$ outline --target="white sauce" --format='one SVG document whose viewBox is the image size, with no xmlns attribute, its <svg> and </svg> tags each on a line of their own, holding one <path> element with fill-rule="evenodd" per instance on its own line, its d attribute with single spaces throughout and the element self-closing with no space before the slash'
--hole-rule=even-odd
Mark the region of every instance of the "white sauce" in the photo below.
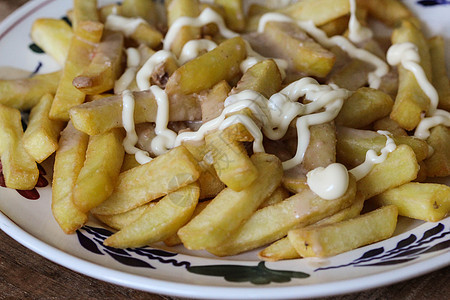
<svg viewBox="0 0 450 300">
<path fill-rule="evenodd" d="M 114 14 L 110 14 L 107 18 L 105 24 L 105 28 L 110 30 L 117 31 L 121 32 L 127 37 L 131 36 L 136 30 L 139 26 L 141 24 L 146 23 L 146 21 L 141 18 L 128 18 L 120 16 Z"/>
<path fill-rule="evenodd" d="M 152 74 L 156 68 L 158 66 L 171 57 L 175 58 L 172 52 L 165 50 L 160 50 L 153 54 L 144 64 L 137 73 L 136 78 L 137 85 L 140 90 L 146 90 L 150 88 L 150 78 Z"/>
<path fill-rule="evenodd" d="M 137 69 L 140 63 L 141 58 L 139 52 L 136 48 L 127 48 L 126 52 L 127 54 L 127 68 L 120 78 L 115 82 L 114 91 L 115 94 L 121 94 L 131 84 L 134 79 L 136 75 Z"/>
<path fill-rule="evenodd" d="M 428 113 L 429 116 L 432 116 L 435 112 L 439 101 L 438 94 L 436 90 L 428 80 L 426 75 L 423 69 L 420 65 L 420 57 L 418 51 L 417 46 L 410 42 L 401 43 L 392 45 L 387 52 L 387 60 L 390 65 L 396 65 L 400 64 L 406 69 L 413 73 L 419 85 L 430 101 L 430 107 Z"/>
<path fill-rule="evenodd" d="M 123 141 L 123 145 L 125 150 L 128 154 L 135 154 L 135 157 L 138 163 L 144 164 L 152 160 L 149 156 L 148 152 L 139 149 L 135 146 L 138 140 L 138 137 L 135 130 L 134 115 L 134 109 L 135 103 L 133 95 L 131 91 L 125 90 L 122 94 L 123 101 L 122 118 L 123 126 L 126 132 L 126 136 Z"/>
<path fill-rule="evenodd" d="M 380 85 L 382 77 L 388 73 L 389 69 L 388 65 L 384 61 L 373 54 L 363 49 L 356 48 L 349 40 L 342 36 L 334 36 L 330 38 L 327 36 L 325 32 L 316 27 L 312 21 L 296 21 L 285 15 L 278 13 L 266 13 L 260 19 L 258 27 L 258 32 L 263 32 L 266 24 L 271 21 L 280 22 L 294 22 L 309 35 L 322 45 L 328 48 L 335 46 L 337 46 L 347 53 L 351 57 L 367 62 L 375 67 L 374 71 L 368 74 L 368 81 L 371 88 L 377 89 Z"/>
<path fill-rule="evenodd" d="M 200 53 L 200 52 L 205 50 L 209 52 L 210 51 L 217 47 L 216 43 L 210 40 L 205 39 L 202 39 L 198 40 L 193 40 L 189 41 L 184 45 L 178 61 L 178 65 L 182 65 L 191 60 L 197 57 Z"/>
<path fill-rule="evenodd" d="M 348 172 L 345 166 L 339 163 L 333 163 L 325 168 L 319 167 L 307 173 L 307 183 L 311 190 L 322 198 L 324 199 L 331 200 L 336 199 L 344 195 L 348 188 L 349 180 Z"/>
<path fill-rule="evenodd" d="M 385 146 L 381 150 L 381 154 L 379 155 L 373 150 L 368 150 L 366 153 L 366 158 L 364 162 L 360 165 L 348 171 L 354 175 L 357 181 L 365 177 L 372 169 L 374 165 L 384 162 L 388 154 L 396 149 L 396 145 L 394 140 L 390 137 L 390 133 L 387 131 L 383 131 L 379 130 L 378 133 L 386 136 L 386 142 Z"/>
<path fill-rule="evenodd" d="M 350 6 L 350 18 L 348 27 L 349 29 L 349 39 L 354 43 L 358 43 L 362 42 L 371 38 L 373 34 L 371 30 L 369 28 L 361 26 L 356 16 L 356 0 L 349 0 Z"/>
<path fill-rule="evenodd" d="M 444 111 L 446 110 L 437 109 L 432 117 L 423 118 L 417 127 L 415 131 L 414 136 L 418 138 L 423 140 L 427 139 L 430 135 L 430 129 L 441 124 L 447 127 L 450 127 L 450 112 Z"/>
</svg>

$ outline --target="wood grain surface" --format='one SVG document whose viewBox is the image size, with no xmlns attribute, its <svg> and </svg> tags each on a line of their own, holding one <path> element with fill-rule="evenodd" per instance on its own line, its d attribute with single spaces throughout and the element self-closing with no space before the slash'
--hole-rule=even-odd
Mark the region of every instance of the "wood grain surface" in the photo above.
<svg viewBox="0 0 450 300">
<path fill-rule="evenodd" d="M 0 230 L 0 299 L 148 299 L 152 300 L 161 299 L 178 299 L 180 298 L 153 294 L 119 286 L 97 280 L 72 271 L 64 267 L 57 265 L 24 247 L 5 234 Z M 450 266 L 419 277 L 392 285 L 352 294 L 332 297 L 337 300 L 373 300 L 390 299 L 439 300 L 450 299 Z M 26 2 L 26 0 L 0 0 L 0 21 L 17 8 Z"/>
</svg>

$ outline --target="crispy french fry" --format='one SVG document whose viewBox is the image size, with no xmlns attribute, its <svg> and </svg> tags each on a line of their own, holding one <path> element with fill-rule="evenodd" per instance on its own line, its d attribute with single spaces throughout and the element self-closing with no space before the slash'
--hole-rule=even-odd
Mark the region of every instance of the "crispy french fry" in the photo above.
<svg viewBox="0 0 450 300">
<path fill-rule="evenodd" d="M 31 37 L 34 43 L 35 43 L 49 55 L 52 57 L 62 66 L 64 65 L 70 45 L 70 42 L 73 35 L 71 27 L 64 20 L 58 19 L 42 18 L 35 21 L 34 22 L 31 29 Z"/>
<path fill-rule="evenodd" d="M 368 9 L 369 14 L 387 25 L 392 27 L 402 21 L 400 20 L 407 19 L 413 20 L 416 25 L 420 22 L 418 20 L 414 20 L 414 15 L 412 13 L 405 4 L 400 1 L 394 0 L 380 0 L 376 1 L 368 0 L 358 0 L 358 4 Z"/>
<path fill-rule="evenodd" d="M 334 255 L 376 242 L 391 237 L 395 229 L 397 221 L 397 207 L 392 205 L 384 207 L 355 218 L 334 224 L 319 226 L 313 226 L 289 231 L 288 236 L 291 243 L 297 251 L 303 257 L 324 257 Z"/>
<path fill-rule="evenodd" d="M 75 30 L 72 39 L 60 82 L 57 89 L 50 113 L 50 118 L 59 120 L 68 121 L 69 119 L 69 109 L 74 106 L 83 103 L 86 95 L 71 84 L 75 77 L 81 74 L 84 69 L 89 65 L 91 55 L 95 49 L 95 44 L 100 41 L 103 30 L 103 24 L 97 22 L 85 21 L 78 25 L 78 29 Z"/>
<path fill-rule="evenodd" d="M 73 18 L 72 22 L 74 30 L 78 30 L 78 27 L 83 26 L 82 23 L 87 21 L 88 22 L 99 22 L 99 16 L 97 8 L 97 0 L 74 0 L 73 7 Z"/>
<path fill-rule="evenodd" d="M 225 20 L 227 27 L 234 31 L 240 32 L 240 31 L 244 30 L 245 26 L 245 15 L 242 0 L 214 0 L 215 3 L 223 6 L 225 10 Z"/>
<path fill-rule="evenodd" d="M 388 117 L 384 117 L 374 122 L 373 127 L 373 129 L 377 131 L 379 130 L 388 131 L 395 136 L 406 136 L 408 135 L 406 131 L 402 128 L 393 120 Z"/>
<path fill-rule="evenodd" d="M 183 242 L 184 246 L 190 249 L 205 249 L 218 246 L 222 243 L 238 229 L 244 222 L 275 189 L 280 183 L 282 174 L 281 163 L 277 157 L 272 155 L 261 153 L 257 153 L 252 156 L 252 161 L 255 165 L 259 174 L 258 178 L 253 183 L 243 190 L 237 192 L 229 188 L 224 189 L 203 211 L 177 232 Z"/>
<path fill-rule="evenodd" d="M 432 68 L 432 82 L 438 93 L 439 97 L 439 102 L 438 107 L 445 110 L 450 111 L 450 84 L 449 80 L 445 66 L 445 48 L 444 41 L 442 36 L 437 36 L 428 40 L 429 49 Z"/>
<path fill-rule="evenodd" d="M 85 132 L 90 135 L 100 134 L 114 128 L 123 126 L 122 121 L 122 96 L 118 95 L 83 104 L 70 109 L 70 117 L 76 128 L 81 131 Z M 169 121 L 197 120 L 201 119 L 201 108 L 196 98 L 181 98 L 173 97 L 169 99 Z M 133 92 L 135 100 L 135 112 L 134 116 L 136 124 L 147 122 L 152 122 L 156 121 L 157 105 L 154 95 L 150 90 L 140 92 Z"/>
<path fill-rule="evenodd" d="M 413 150 L 408 145 L 399 145 L 396 149 L 388 155 L 385 161 L 379 164 L 375 165 L 368 175 L 358 181 L 357 186 L 358 191 L 362 193 L 365 199 L 368 199 L 389 189 L 396 187 L 413 180 L 417 177 L 419 167 Z"/>
<path fill-rule="evenodd" d="M 309 189 L 307 189 L 277 204 L 266 207 L 257 211 L 227 240 L 217 247 L 206 250 L 218 256 L 232 255 L 262 246 L 277 240 L 287 235 L 288 231 L 297 227 L 303 227 L 314 223 L 339 211 L 340 210 L 349 206 L 354 202 L 356 191 L 356 183 L 354 177 L 350 176 L 349 186 L 345 194 L 340 198 L 333 200 L 323 200 Z"/>
<path fill-rule="evenodd" d="M 156 25 L 158 21 L 157 11 L 155 6 L 155 2 L 151 1 L 143 0 L 124 0 L 121 5 L 121 14 L 126 17 L 134 17 L 132 18 L 138 17 L 142 18 L 150 24 Z"/>
<path fill-rule="evenodd" d="M 198 202 L 199 190 L 198 184 L 192 183 L 168 194 L 155 205 L 147 208 L 143 214 L 135 221 L 109 237 L 104 242 L 105 245 L 117 248 L 140 247 L 164 240 L 172 235 L 190 219 Z"/>
<path fill-rule="evenodd" d="M 264 249 L 258 254 L 260 258 L 269 261 L 275 261 L 279 260 L 286 259 L 300 258 L 300 255 L 293 246 L 290 242 L 288 236 L 273 243 Z M 321 220 L 312 225 L 305 227 L 305 229 L 319 225 L 325 225 L 332 224 L 353 218 L 358 216 L 363 208 L 364 200 L 361 194 L 357 192 L 355 201 L 352 205 L 340 211 L 335 214 Z"/>
<path fill-rule="evenodd" d="M 450 128 L 443 126 L 442 124 L 431 129 L 429 139 L 428 137 L 427 142 L 433 149 L 432 155 L 424 161 L 426 165 L 427 169 L 427 176 L 432 177 L 444 177 L 450 175 L 450 142 L 449 144 L 450 136 Z"/>
<path fill-rule="evenodd" d="M 53 153 L 55 152 L 58 147 L 58 141 L 61 131 L 65 125 L 65 122 L 50 120 L 48 116 L 53 101 L 53 97 L 51 94 L 47 94 L 42 97 L 40 101 L 31 111 L 29 118 L 29 123 L 23 137 L 23 144 L 27 152 L 33 157 L 36 162 L 40 163 L 49 157 Z"/>
<path fill-rule="evenodd" d="M 21 110 L 26 110 L 30 109 L 37 104 L 44 94 L 48 93 L 55 94 L 61 74 L 61 70 L 53 73 L 35 75 L 29 78 L 9 80 L 0 80 L 0 103 Z"/>
<path fill-rule="evenodd" d="M 264 208 L 264 207 L 276 204 L 284 200 L 290 196 L 290 195 L 289 191 L 282 186 L 277 187 L 274 192 L 267 198 L 264 201 L 259 207 L 258 209 Z"/>
<path fill-rule="evenodd" d="M 119 230 L 129 225 L 138 219 L 146 210 L 150 206 L 154 206 L 158 202 L 149 202 L 151 203 L 144 204 L 126 212 L 112 215 L 95 215 L 95 217 L 108 226 L 114 229 Z"/>
<path fill-rule="evenodd" d="M 99 215 L 108 215 L 122 213 L 149 202 L 166 194 L 172 192 L 197 180 L 200 175 L 201 171 L 196 160 L 192 156 L 183 146 L 179 146 L 145 164 L 129 170 L 119 175 L 118 181 L 113 193 L 107 200 L 92 210 L 92 213 Z"/>
<path fill-rule="evenodd" d="M 59 142 L 59 147 L 56 152 L 53 175 L 52 188 L 52 203 L 51 208 L 54 217 L 63 231 L 68 234 L 73 233 L 78 229 L 84 225 L 87 220 L 87 215 L 79 210 L 72 201 L 74 187 L 79 173 L 84 163 L 89 136 L 75 129 L 70 121 L 62 133 Z"/>
<path fill-rule="evenodd" d="M 0 104 L 0 158 L 2 165 L 2 170 L 6 187 L 21 190 L 31 190 L 36 184 L 38 179 L 39 173 L 36 163 L 32 157 L 28 153 L 25 149 L 23 143 L 23 132 L 21 120 L 21 115 L 19 110 Z"/>
<path fill-rule="evenodd" d="M 121 33 L 114 33 L 106 31 L 102 38 L 102 40 L 96 49 L 95 54 L 86 70 L 80 75 L 74 78 L 72 84 L 78 89 L 84 93 L 90 95 L 100 94 L 109 90 L 113 89 L 116 80 L 120 75 L 122 71 L 122 57 L 124 41 Z"/>
<path fill-rule="evenodd" d="M 335 62 L 336 58 L 334 54 L 317 43 L 295 24 L 292 23 L 268 22 L 265 27 L 264 34 L 270 47 L 274 54 L 288 61 L 290 66 L 297 71 L 313 76 L 324 77 L 330 72 Z"/>
<path fill-rule="evenodd" d="M 370 149 L 372 149 L 379 153 L 386 143 L 386 137 L 376 132 L 372 131 L 356 129 L 338 126 L 337 131 L 337 160 L 350 168 L 355 167 L 365 161 L 366 152 Z M 391 136 L 397 145 L 404 144 L 410 146 L 414 151 L 417 161 L 421 161 L 428 157 L 428 146 L 426 142 L 417 138 L 408 136 L 394 136 Z"/>
<path fill-rule="evenodd" d="M 443 219 L 450 211 L 450 187 L 443 184 L 423 183 L 413 182 L 415 183 L 407 183 L 395 188 L 391 189 L 376 196 L 371 200 L 380 205 L 393 205 L 397 206 L 399 215 L 432 222 L 436 222 Z"/>
<path fill-rule="evenodd" d="M 186 95 L 204 90 L 210 88 L 222 80 L 230 80 L 240 72 L 239 65 L 246 56 L 246 49 L 244 41 L 240 36 L 227 40 L 211 51 L 204 54 L 188 62 L 175 71 L 169 79 L 166 86 L 166 90 L 169 95 L 180 94 Z M 212 64 L 216 67 L 211 68 Z"/>
<path fill-rule="evenodd" d="M 391 111 L 394 103 L 389 95 L 381 91 L 365 87 L 359 89 L 354 93 L 345 101 L 343 106 L 335 120 L 337 125 L 341 125 L 354 128 L 362 128 L 383 117 L 387 116 Z"/>
<path fill-rule="evenodd" d="M 108 198 L 112 193 L 117 181 L 123 160 L 124 154 L 124 149 L 122 143 L 124 135 L 121 129 L 114 129 L 110 131 L 99 135 L 91 136 L 89 140 L 85 161 L 83 166 L 79 173 L 73 192 L 73 202 L 81 211 L 86 212 L 97 206 Z"/>
<path fill-rule="evenodd" d="M 428 111 L 430 106 L 430 101 L 417 82 L 414 74 L 401 66 L 398 66 L 399 76 L 399 84 L 398 91 L 390 117 L 394 120 L 403 128 L 407 130 L 412 130 L 418 125 L 421 120 L 421 114 Z M 395 29 L 391 39 L 393 44 L 410 42 L 417 46 L 420 58 L 420 64 L 429 80 L 431 79 L 431 70 L 430 55 L 427 43 L 421 31 L 409 21 L 403 20 L 401 26 Z"/>
<path fill-rule="evenodd" d="M 243 144 L 228 135 L 222 131 L 216 131 L 204 136 L 209 154 L 212 158 L 214 168 L 220 180 L 230 188 L 236 191 L 241 191 L 250 185 L 258 177 L 258 171 L 248 156 Z"/>
</svg>

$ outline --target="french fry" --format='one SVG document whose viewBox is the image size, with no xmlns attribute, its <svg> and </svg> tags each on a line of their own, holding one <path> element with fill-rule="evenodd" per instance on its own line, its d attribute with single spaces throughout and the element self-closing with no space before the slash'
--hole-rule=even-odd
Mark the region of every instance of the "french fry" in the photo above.
<svg viewBox="0 0 450 300">
<path fill-rule="evenodd" d="M 232 255 L 256 248 L 275 241 L 287 235 L 288 231 L 297 227 L 303 227 L 314 223 L 339 211 L 351 205 L 355 201 L 356 187 L 356 183 L 354 177 L 350 176 L 349 185 L 347 191 L 342 197 L 332 200 L 328 200 L 322 199 L 309 189 L 303 191 L 288 198 L 280 203 L 257 210 L 230 238 L 217 247 L 206 249 L 210 252 L 218 256 Z"/>
<path fill-rule="evenodd" d="M 383 117 L 387 116 L 391 111 L 394 103 L 390 96 L 381 91 L 365 87 L 359 89 L 348 98 L 345 101 L 343 106 L 335 120 L 336 124 L 354 128 L 362 128 Z"/>
<path fill-rule="evenodd" d="M 176 246 L 177 245 L 182 244 L 182 242 L 178 235 L 178 234 L 175 233 L 164 240 L 164 244 L 165 244 L 170 247 Z M 201 211 L 203 211 L 206 206 L 212 201 L 210 200 L 206 201 L 199 202 L 195 208 L 191 218 L 193 218 L 198 215 Z"/>
<path fill-rule="evenodd" d="M 399 76 L 399 84 L 398 91 L 390 117 L 394 120 L 403 128 L 407 130 L 414 130 L 421 120 L 421 113 L 428 112 L 430 105 L 430 101 L 417 82 L 414 74 L 401 66 L 398 66 Z M 427 43 L 421 31 L 409 21 L 403 20 L 400 27 L 396 28 L 393 33 L 391 39 L 393 44 L 410 42 L 417 46 L 420 58 L 420 64 L 429 80 L 431 79 L 431 70 L 430 55 Z"/>
<path fill-rule="evenodd" d="M 365 199 L 368 199 L 385 191 L 411 181 L 416 178 L 419 170 L 419 166 L 416 159 L 414 152 L 408 145 L 399 145 L 393 152 L 389 153 L 385 161 L 374 166 L 367 176 L 358 181 L 357 186 L 358 191 L 362 193 Z"/>
<path fill-rule="evenodd" d="M 122 71 L 122 57 L 124 41 L 121 33 L 114 33 L 106 31 L 100 43 L 97 47 L 95 54 L 86 70 L 80 75 L 74 78 L 72 84 L 78 89 L 84 93 L 90 95 L 100 94 L 114 88 L 115 81 L 120 75 Z"/>
<path fill-rule="evenodd" d="M 58 149 L 56 153 L 53 173 L 52 190 L 52 201 L 51 208 L 54 217 L 63 231 L 68 234 L 73 233 L 84 225 L 88 218 L 86 214 L 79 210 L 72 201 L 74 187 L 79 173 L 84 163 L 86 150 L 88 143 L 88 135 L 77 130 L 73 126 L 70 121 L 66 128 L 62 131 Z"/>
<path fill-rule="evenodd" d="M 395 229 L 397 221 L 397 206 L 390 205 L 355 218 L 334 224 L 321 226 L 313 226 L 289 231 L 288 236 L 291 243 L 297 251 L 303 257 L 325 257 L 334 255 L 366 245 L 391 237 Z"/>
<path fill-rule="evenodd" d="M 334 54 L 317 43 L 295 24 L 293 23 L 267 22 L 264 31 L 264 35 L 269 43 L 269 46 L 274 53 L 281 58 L 286 59 L 291 67 L 298 71 L 311 76 L 324 77 L 331 71 L 336 59 Z"/>
<path fill-rule="evenodd" d="M 82 73 L 85 68 L 89 65 L 91 56 L 95 48 L 95 44 L 100 41 L 103 30 L 103 24 L 96 22 L 86 21 L 79 24 L 77 29 L 75 29 L 72 39 L 60 82 L 57 89 L 50 113 L 50 118 L 53 119 L 67 121 L 69 120 L 69 109 L 84 102 L 86 95 L 71 84 L 74 78 Z"/>
<path fill-rule="evenodd" d="M 91 210 L 93 214 L 102 215 L 108 215 L 122 213 L 149 202 L 196 181 L 200 175 L 201 171 L 196 160 L 192 156 L 183 146 L 179 146 L 162 155 L 157 157 L 148 163 L 134 168 L 120 174 L 118 180 L 117 184 L 111 196 L 105 201 L 98 206 Z"/>
<path fill-rule="evenodd" d="M 292 259 L 301 257 L 291 243 L 288 237 L 285 237 L 273 243 L 261 251 L 258 255 L 261 259 L 268 261 L 275 261 L 285 259 Z M 325 225 L 332 224 L 353 218 L 358 216 L 363 208 L 364 200 L 361 194 L 357 192 L 355 201 L 352 205 L 348 207 L 343 209 L 335 214 L 321 220 L 312 225 L 305 227 L 305 229 L 316 226 L 321 225 Z"/>
<path fill-rule="evenodd" d="M 80 26 L 81 28 L 83 22 L 99 22 L 99 16 L 97 8 L 97 0 L 74 0 L 73 5 L 73 18 L 72 23 L 75 31 L 77 31 Z"/>
<path fill-rule="evenodd" d="M 225 20 L 227 27 L 234 31 L 239 32 L 243 31 L 245 27 L 245 15 L 242 0 L 215 0 L 214 3 L 218 4 L 223 6 L 225 10 Z"/>
<path fill-rule="evenodd" d="M 199 93 L 199 97 L 201 104 L 202 118 L 202 122 L 206 122 L 218 117 L 221 113 L 224 107 L 224 101 L 227 97 L 231 90 L 231 88 L 227 82 L 224 80 L 218 83 L 210 89 Z"/>
<path fill-rule="evenodd" d="M 214 132 L 210 133 L 205 136 L 205 140 L 209 154 L 212 158 L 214 168 L 220 180 L 230 188 L 236 191 L 240 191 L 244 189 L 254 182 L 258 176 L 258 171 L 248 156 L 243 144 L 228 135 L 222 131 L 219 130 Z"/>
<path fill-rule="evenodd" d="M 73 35 L 71 27 L 63 20 L 59 19 L 41 18 L 34 21 L 31 30 L 31 37 L 34 43 L 36 44 L 46 53 L 52 57 L 62 66 L 64 65 L 70 45 L 70 42 Z"/>
<path fill-rule="evenodd" d="M 428 40 L 432 70 L 432 82 L 438 93 L 439 97 L 439 102 L 438 107 L 445 110 L 450 111 L 450 84 L 445 66 L 445 50 L 444 41 L 442 36 L 437 36 Z"/>
<path fill-rule="evenodd" d="M 29 116 L 29 122 L 23 137 L 23 144 L 27 152 L 33 157 L 36 162 L 40 163 L 47 159 L 51 154 L 55 152 L 58 147 L 58 141 L 61 131 L 65 125 L 65 122 L 50 120 L 48 116 L 53 100 L 53 96 L 50 94 L 45 94 L 37 105 L 33 107 Z"/>
<path fill-rule="evenodd" d="M 154 206 L 158 202 L 149 202 L 151 203 L 144 204 L 126 212 L 112 215 L 94 215 L 96 218 L 108 226 L 114 229 L 119 230 L 129 225 L 138 219 L 146 210 L 150 206 Z"/>
<path fill-rule="evenodd" d="M 450 128 L 440 125 L 431 129 L 427 142 L 433 149 L 433 154 L 424 161 L 426 165 L 427 169 L 427 176 L 432 177 L 444 177 L 450 175 L 450 142 L 449 144 L 450 136 Z"/>
<path fill-rule="evenodd" d="M 61 74 L 61 70 L 56 72 L 45 74 L 38 74 L 29 78 L 9 80 L 0 80 L 0 104 L 6 105 L 21 110 L 28 110 L 35 106 L 45 93 L 55 94 Z"/>
<path fill-rule="evenodd" d="M 405 216 L 411 218 L 423 220 L 431 222 L 436 222 L 443 219 L 450 211 L 450 187 L 442 184 L 410 182 L 402 185 L 396 188 L 391 189 L 376 196 L 371 201 L 383 206 L 390 205 L 395 205 L 398 209 L 398 215 Z"/>
<path fill-rule="evenodd" d="M 85 132 L 90 135 L 96 135 L 107 131 L 113 128 L 122 127 L 122 96 L 118 95 L 106 98 L 76 106 L 70 109 L 70 117 L 75 127 L 79 130 Z M 188 98 L 181 98 L 173 97 L 169 99 L 169 121 L 201 120 L 201 108 L 196 98 L 192 97 Z M 136 124 L 147 122 L 155 122 L 157 111 L 157 104 L 154 95 L 150 90 L 139 92 L 132 92 L 135 99 L 135 112 L 134 116 Z"/>
<path fill-rule="evenodd" d="M 239 65 L 246 56 L 247 53 L 244 41 L 240 36 L 235 38 L 229 39 L 222 43 L 216 48 L 188 62 L 175 71 L 169 79 L 166 86 L 166 90 L 169 95 L 180 94 L 186 95 L 202 91 L 210 88 L 222 80 L 230 80 L 240 72 Z M 211 69 L 211 65 L 217 66 Z"/>
<path fill-rule="evenodd" d="M 348 128 L 346 127 L 338 126 L 337 131 L 337 160 L 350 168 L 355 167 L 365 161 L 366 152 L 370 149 L 372 149 L 379 153 L 386 143 L 386 137 L 376 132 L 372 131 Z M 421 161 L 428 157 L 428 146 L 426 142 L 417 138 L 408 136 L 396 136 L 392 136 L 395 143 L 398 145 L 404 144 L 410 146 L 414 151 L 417 161 Z"/>
<path fill-rule="evenodd" d="M 365 0 L 358 0 L 358 4 L 368 9 L 369 14 L 387 25 L 392 27 L 400 22 L 401 20 L 406 19 L 414 20 L 414 24 L 418 24 L 419 22 L 405 4 L 400 1 L 394 0 L 383 0 L 379 1 Z"/>
<path fill-rule="evenodd" d="M 406 136 L 408 135 L 406 131 L 402 128 L 393 120 L 388 117 L 384 117 L 374 122 L 373 127 L 374 130 L 377 131 L 379 130 L 388 131 L 395 136 Z"/>
<path fill-rule="evenodd" d="M 264 207 L 276 204 L 284 200 L 290 196 L 290 195 L 289 191 L 282 186 L 280 186 L 275 189 L 275 190 L 269 197 L 265 199 L 263 203 L 257 208 L 259 209 L 264 208 Z"/>
<path fill-rule="evenodd" d="M 21 115 L 19 110 L 0 104 L 0 158 L 2 165 L 2 170 L 6 187 L 21 190 L 31 190 L 36 184 L 38 179 L 39 173 L 36 163 L 32 157 L 28 153 L 25 149 L 23 143 L 23 132 L 21 120 Z"/>
<path fill-rule="evenodd" d="M 86 153 L 85 163 L 79 173 L 73 192 L 73 202 L 81 211 L 86 212 L 100 204 L 108 198 L 112 193 L 117 181 L 123 160 L 124 154 L 124 149 L 122 144 L 124 135 L 121 129 L 115 129 L 102 134 L 90 137 Z"/>
<path fill-rule="evenodd" d="M 159 201 L 156 205 L 148 207 L 142 215 L 135 221 L 109 237 L 104 242 L 105 245 L 117 248 L 140 247 L 161 241 L 176 233 L 177 230 L 187 222 L 193 213 L 198 201 L 199 191 L 198 184 L 192 183 L 177 190 L 170 193 Z"/>
<path fill-rule="evenodd" d="M 197 17 L 200 13 L 198 0 L 172 0 L 166 2 L 167 22 L 170 27 L 175 21 L 177 19 L 181 17 Z M 180 54 L 184 45 L 190 40 L 197 39 L 201 37 L 201 29 L 197 27 L 185 26 L 180 29 L 171 47 L 171 50 L 178 58 Z"/>
<path fill-rule="evenodd" d="M 133 18 L 139 17 L 143 19 L 147 22 L 152 25 L 157 25 L 158 21 L 158 17 L 157 12 L 154 1 L 138 0 L 124 0 L 121 5 L 121 14 L 126 17 Z"/>
<path fill-rule="evenodd" d="M 282 174 L 281 163 L 277 157 L 268 154 L 258 153 L 252 156 L 252 161 L 255 165 L 259 174 L 258 178 L 250 185 L 239 192 L 227 188 L 217 195 L 206 208 L 178 231 L 178 235 L 187 249 L 206 249 L 218 246 L 230 237 L 259 206 L 276 188 L 280 183 Z"/>
</svg>

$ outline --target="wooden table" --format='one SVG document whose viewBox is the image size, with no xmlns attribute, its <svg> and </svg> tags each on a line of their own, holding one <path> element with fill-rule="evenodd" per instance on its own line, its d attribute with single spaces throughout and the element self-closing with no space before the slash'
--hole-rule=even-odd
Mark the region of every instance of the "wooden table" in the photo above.
<svg viewBox="0 0 450 300">
<path fill-rule="evenodd" d="M 0 299 L 59 299 L 63 298 L 72 299 L 120 299 L 124 298 L 131 299 L 179 299 L 174 297 L 152 294 L 107 283 L 85 276 L 58 265 L 34 253 L 18 243 L 0 230 Z M 436 299 L 448 299 L 450 294 L 450 266 L 440 270 L 410 280 L 385 287 L 369 290 L 364 292 L 345 295 L 332 298 L 339 300 L 362 299 L 412 299 L 416 300 L 425 299 L 429 300 Z M 0 21 L 21 5 L 28 0 L 0 0 Z"/>
</svg>

